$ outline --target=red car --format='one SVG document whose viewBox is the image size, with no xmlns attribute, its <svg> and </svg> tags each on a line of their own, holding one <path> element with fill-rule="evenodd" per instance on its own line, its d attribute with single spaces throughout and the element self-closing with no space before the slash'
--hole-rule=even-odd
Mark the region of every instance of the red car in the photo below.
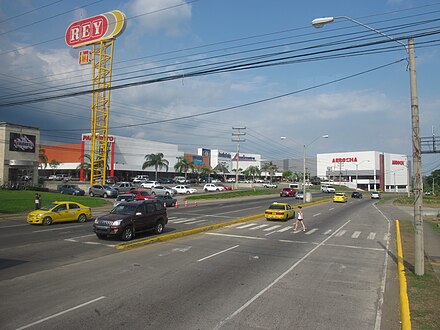
<svg viewBox="0 0 440 330">
<path fill-rule="evenodd" d="M 292 188 L 283 188 L 283 189 L 280 193 L 280 197 L 294 197 L 296 193 L 296 190 Z"/>
<path fill-rule="evenodd" d="M 233 189 L 232 188 L 231 186 L 227 186 L 222 183 L 218 183 L 215 185 L 220 186 L 221 186 L 226 190 L 228 191 Z"/>
<path fill-rule="evenodd" d="M 154 196 L 151 195 L 148 190 L 142 189 L 136 189 L 134 190 L 130 190 L 129 193 L 135 195 L 135 200 L 139 200 L 154 199 Z"/>
</svg>

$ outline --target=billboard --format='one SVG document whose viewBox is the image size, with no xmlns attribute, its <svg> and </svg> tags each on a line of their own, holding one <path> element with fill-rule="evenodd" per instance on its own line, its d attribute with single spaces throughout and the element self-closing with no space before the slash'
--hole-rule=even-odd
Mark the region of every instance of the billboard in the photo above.
<svg viewBox="0 0 440 330">
<path fill-rule="evenodd" d="M 124 31 L 126 24 L 126 19 L 124 14 L 118 10 L 113 11 L 88 18 L 71 23 L 67 29 L 65 35 L 65 40 L 68 45 L 74 48 L 93 44 L 119 36 Z"/>
<path fill-rule="evenodd" d="M 199 156 L 193 155 L 192 158 L 192 163 L 195 165 L 204 165 L 203 160 L 203 156 Z"/>
<path fill-rule="evenodd" d="M 26 152 L 31 153 L 35 153 L 36 143 L 36 136 L 27 134 L 13 133 L 11 131 L 10 135 L 9 144 L 9 151 Z"/>
</svg>

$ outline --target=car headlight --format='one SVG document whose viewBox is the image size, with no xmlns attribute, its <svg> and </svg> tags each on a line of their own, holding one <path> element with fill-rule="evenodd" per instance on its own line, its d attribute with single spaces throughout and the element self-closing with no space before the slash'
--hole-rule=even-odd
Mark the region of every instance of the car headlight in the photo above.
<svg viewBox="0 0 440 330">
<path fill-rule="evenodd" d="M 120 225 L 123 220 L 121 219 L 122 220 L 117 220 L 113 222 L 112 226 L 120 226 Z"/>
<path fill-rule="evenodd" d="M 39 213 L 41 214 L 37 214 L 37 217 L 42 217 L 46 214 L 43 213 Z"/>
</svg>

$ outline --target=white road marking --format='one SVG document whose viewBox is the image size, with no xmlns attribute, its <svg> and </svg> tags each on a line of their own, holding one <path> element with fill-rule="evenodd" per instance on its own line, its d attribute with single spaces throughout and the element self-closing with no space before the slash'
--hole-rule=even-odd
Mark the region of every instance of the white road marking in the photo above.
<svg viewBox="0 0 440 330">
<path fill-rule="evenodd" d="M 374 232 L 370 232 L 370 233 L 367 238 L 367 239 L 372 240 L 374 240 L 376 236 L 376 233 Z"/>
<path fill-rule="evenodd" d="M 339 237 L 343 236 L 346 232 L 346 230 L 342 230 L 338 232 L 335 234 L 335 237 Z"/>
<path fill-rule="evenodd" d="M 327 246 L 339 247 L 355 249 L 367 250 L 376 251 L 381 251 L 386 252 L 385 249 L 381 248 L 374 248 L 366 247 L 354 246 L 348 245 L 332 244 L 328 243 L 330 244 L 324 244 Z"/>
<path fill-rule="evenodd" d="M 184 223 L 189 221 L 193 221 L 197 219 L 193 218 L 190 218 L 188 219 L 180 220 L 171 222 L 175 224 Z"/>
<path fill-rule="evenodd" d="M 197 220 L 189 222 L 184 223 L 186 224 L 193 224 L 202 222 L 206 222 L 208 220 L 202 220 L 204 219 L 200 220 Z"/>
<path fill-rule="evenodd" d="M 289 230 L 293 228 L 293 226 L 289 226 L 285 227 L 277 231 L 278 232 L 284 232 Z"/>
<path fill-rule="evenodd" d="M 20 330 L 25 329 L 44 322 L 64 314 L 83 307 L 103 299 L 107 297 L 104 296 L 100 296 L 102 297 L 97 298 L 82 304 L 76 306 L 61 312 L 57 313 L 45 318 L 41 319 L 37 321 L 21 327 L 16 329 L 16 330 Z"/>
<path fill-rule="evenodd" d="M 330 208 L 329 211 L 331 211 L 335 209 L 334 207 L 332 208 Z"/>
<path fill-rule="evenodd" d="M 318 214 L 314 214 L 313 217 L 315 217 L 321 215 L 321 213 L 316 213 Z"/>
<path fill-rule="evenodd" d="M 312 242 L 304 241 L 288 240 L 277 240 L 280 242 L 292 243 L 307 244 L 317 245 L 320 243 Z"/>
<path fill-rule="evenodd" d="M 333 231 L 330 229 L 326 231 L 322 234 L 324 235 L 327 235 L 331 233 Z"/>
<path fill-rule="evenodd" d="M 264 231 L 270 231 L 275 229 L 281 227 L 280 225 L 274 225 L 274 226 L 264 229 Z"/>
<path fill-rule="evenodd" d="M 255 223 L 251 223 L 249 224 L 243 225 L 239 227 L 236 228 L 240 229 L 246 228 L 257 225 Z"/>
<path fill-rule="evenodd" d="M 168 217 L 169 220 L 177 219 L 179 217 L 171 216 L 173 217 Z"/>
<path fill-rule="evenodd" d="M 292 232 L 295 234 L 296 234 L 302 231 L 302 229 L 297 229 Z"/>
<path fill-rule="evenodd" d="M 307 253 L 290 267 L 273 281 L 267 286 L 249 300 L 234 312 L 227 317 L 221 321 L 215 326 L 213 330 L 219 330 L 223 325 L 236 316 L 240 313 L 271 288 L 281 280 L 301 263 L 314 252 L 325 243 L 325 242 L 333 237 L 333 235 L 331 235 L 320 243 Z M 342 229 L 346 225 L 351 221 L 349 220 L 341 226 L 338 230 Z"/>
<path fill-rule="evenodd" d="M 317 229 L 319 228 L 314 228 L 309 231 L 306 231 L 305 234 L 308 235 L 309 235 L 319 230 Z"/>
<path fill-rule="evenodd" d="M 231 247 L 227 249 L 220 251 L 211 255 L 198 260 L 196 261 L 199 262 L 200 262 L 213 257 L 223 253 L 229 251 L 238 247 L 240 246 L 238 245 Z"/>
<path fill-rule="evenodd" d="M 268 226 L 270 225 L 264 224 L 260 225 L 259 225 L 255 227 L 250 228 L 249 230 L 254 230 L 263 228 Z"/>
<path fill-rule="evenodd" d="M 93 242 L 87 241 L 89 242 L 83 242 L 83 244 L 94 245 L 103 245 L 99 242 Z"/>
<path fill-rule="evenodd" d="M 57 228 L 44 229 L 44 230 L 33 231 L 33 233 L 45 232 L 52 231 L 57 231 L 64 230 L 70 228 L 79 228 L 78 225 L 73 225 L 75 226 L 69 226 Z"/>
<path fill-rule="evenodd" d="M 360 231 L 356 231 L 352 234 L 351 238 L 358 238 L 360 236 L 361 232 Z"/>
<path fill-rule="evenodd" d="M 206 233 L 206 235 L 223 236 L 227 237 L 244 238 L 258 240 L 266 240 L 266 238 L 254 237 L 250 236 L 234 235 L 230 234 L 214 233 Z"/>
</svg>

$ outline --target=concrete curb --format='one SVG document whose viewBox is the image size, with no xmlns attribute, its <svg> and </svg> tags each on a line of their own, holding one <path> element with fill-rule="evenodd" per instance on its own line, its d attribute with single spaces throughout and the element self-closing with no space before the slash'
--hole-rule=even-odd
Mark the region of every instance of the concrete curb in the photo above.
<svg viewBox="0 0 440 330">
<path fill-rule="evenodd" d="M 134 242 L 125 243 L 121 243 L 116 246 L 116 249 L 121 250 L 127 250 L 136 248 L 151 244 L 157 242 L 162 242 L 177 238 L 191 235 L 216 229 L 225 227 L 230 225 L 249 221 L 264 217 L 264 213 L 260 213 L 262 214 L 258 214 L 229 221 L 196 228 L 162 235 L 144 239 Z M 327 199 L 314 202 L 307 203 L 301 206 L 305 207 L 330 201 Z M 299 205 L 295 205 L 293 208 L 297 209 Z"/>
</svg>

